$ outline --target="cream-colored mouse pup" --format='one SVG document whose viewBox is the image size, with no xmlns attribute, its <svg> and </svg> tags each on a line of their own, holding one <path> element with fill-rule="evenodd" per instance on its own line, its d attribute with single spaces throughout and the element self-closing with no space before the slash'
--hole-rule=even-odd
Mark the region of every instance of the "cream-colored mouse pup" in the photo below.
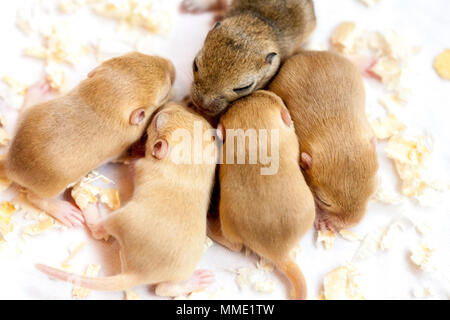
<svg viewBox="0 0 450 320">
<path fill-rule="evenodd" d="M 224 161 L 219 170 L 220 192 L 219 213 L 220 221 L 211 219 L 209 233 L 214 240 L 233 250 L 240 250 L 244 245 L 259 255 L 273 262 L 286 276 L 292 284 L 292 298 L 305 299 L 307 295 L 304 276 L 290 254 L 292 250 L 312 225 L 315 217 L 314 200 L 298 165 L 299 159 L 299 145 L 289 113 L 281 99 L 273 93 L 266 91 L 258 91 L 234 103 L 221 119 L 220 130 L 225 130 L 223 152 Z M 265 154 L 272 157 L 272 161 L 278 161 L 278 170 L 265 175 L 263 169 L 267 166 L 263 160 Z M 260 157 L 256 164 L 251 164 L 251 156 L 256 152 Z M 246 139 L 245 147 L 239 145 L 239 134 L 237 130 L 241 130 L 240 137 Z M 245 164 L 239 164 L 238 159 L 245 151 Z M 259 137 L 252 140 L 252 132 Z M 238 133 L 238 139 L 234 138 Z"/>
<path fill-rule="evenodd" d="M 153 111 L 167 101 L 175 75 L 174 67 L 169 60 L 137 53 L 132 53 L 106 61 L 89 74 L 89 77 L 68 93 L 58 98 L 31 106 L 23 112 L 15 135 L 9 148 L 5 163 L 5 173 L 10 180 L 27 189 L 29 200 L 38 207 L 68 226 L 80 225 L 83 221 L 83 216 L 79 209 L 68 202 L 57 199 L 67 186 L 75 182 L 102 164 L 117 157 L 142 136 Z"/>
<path fill-rule="evenodd" d="M 203 113 L 210 116 L 217 116 L 226 110 L 230 102 L 247 95 L 258 89 L 263 88 L 276 73 L 279 69 L 280 63 L 299 50 L 305 40 L 315 28 L 316 22 L 313 0 L 234 0 L 231 5 L 224 19 L 216 25 L 208 34 L 203 47 L 193 62 L 194 80 L 191 91 L 192 99 L 197 108 Z"/>
<path fill-rule="evenodd" d="M 184 158 L 180 157 L 180 143 L 183 137 L 198 135 L 201 139 L 210 132 L 210 138 L 205 140 L 209 146 L 212 155 L 217 151 L 217 144 L 212 138 L 212 129 L 206 120 L 185 107 L 174 103 L 169 103 L 156 114 L 147 132 L 146 155 L 135 163 L 135 190 L 132 198 L 128 204 L 102 221 L 93 222 L 93 234 L 97 239 L 109 234 L 118 240 L 121 249 L 122 273 L 111 277 L 101 278 L 89 278 L 71 274 L 39 264 L 37 268 L 54 278 L 70 282 L 79 286 L 97 290 L 111 291 L 124 290 L 143 284 L 157 284 L 156 294 L 166 296 L 176 296 L 202 289 L 213 281 L 212 273 L 204 270 L 194 271 L 203 254 L 206 235 L 206 217 L 214 180 L 216 157 L 212 157 L 210 162 L 189 163 L 189 155 L 191 160 L 196 156 L 195 145 L 185 141 L 187 147 Z"/>
<path fill-rule="evenodd" d="M 301 164 L 306 180 L 314 195 L 317 207 L 316 228 L 335 231 L 355 225 L 363 218 L 368 201 L 376 187 L 376 177 L 378 166 L 374 137 L 365 113 L 365 91 L 361 76 L 357 68 L 345 58 L 329 52 L 302 52 L 286 61 L 279 73 L 270 86 L 270 90 L 280 96 L 286 104 L 292 116 L 300 143 L 301 157 Z"/>
</svg>

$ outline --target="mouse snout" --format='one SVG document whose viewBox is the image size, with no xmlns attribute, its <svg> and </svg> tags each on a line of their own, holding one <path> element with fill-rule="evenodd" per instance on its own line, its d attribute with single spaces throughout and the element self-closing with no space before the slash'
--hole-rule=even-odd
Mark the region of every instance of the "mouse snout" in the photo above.
<svg viewBox="0 0 450 320">
<path fill-rule="evenodd" d="M 192 96 L 192 100 L 198 109 L 203 113 L 210 116 L 216 116 L 223 112 L 228 106 L 228 101 L 222 96 L 217 97 L 213 99 L 208 99 L 200 95 L 195 91 L 193 91 Z"/>
</svg>

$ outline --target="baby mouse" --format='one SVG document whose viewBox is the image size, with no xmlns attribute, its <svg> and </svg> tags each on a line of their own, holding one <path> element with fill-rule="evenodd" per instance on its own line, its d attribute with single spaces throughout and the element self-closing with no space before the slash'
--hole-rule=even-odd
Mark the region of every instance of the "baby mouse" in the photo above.
<svg viewBox="0 0 450 320">
<path fill-rule="evenodd" d="M 84 219 L 80 210 L 68 202 L 57 199 L 69 185 L 74 183 L 97 167 L 117 157 L 142 136 L 152 113 L 167 101 L 176 74 L 171 62 L 163 58 L 145 55 L 135 52 L 106 61 L 90 73 L 89 77 L 68 93 L 55 99 L 34 105 L 24 110 L 20 117 L 17 129 L 8 151 L 4 165 L 5 174 L 10 180 L 27 189 L 28 199 L 35 205 L 67 226 L 81 225 Z"/>
<path fill-rule="evenodd" d="M 314 31 L 316 24 L 313 0 L 233 0 L 224 19 L 216 24 L 208 34 L 203 47 L 193 62 L 194 81 L 191 90 L 192 100 L 198 110 L 209 116 L 216 116 L 225 111 L 229 103 L 264 87 L 279 69 L 280 63 L 299 50 L 304 41 Z"/>
<path fill-rule="evenodd" d="M 290 58 L 282 67 L 270 86 L 270 90 L 280 96 L 286 104 L 292 116 L 300 143 L 301 156 L 300 164 L 307 182 L 313 192 L 317 208 L 316 227 L 321 230 L 328 229 L 335 232 L 355 225 L 363 218 L 368 201 L 376 187 L 378 164 L 374 137 L 365 113 L 365 91 L 361 75 L 357 68 L 344 57 L 328 52 L 302 52 Z"/>
<path fill-rule="evenodd" d="M 132 199 L 125 206 L 102 221 L 87 221 L 92 227 L 93 235 L 99 239 L 111 234 L 120 244 L 120 256 L 122 264 L 122 273 L 111 277 L 99 278 L 89 278 L 71 274 L 43 265 L 37 265 L 37 268 L 50 276 L 83 287 L 96 290 L 111 291 L 126 290 L 142 284 L 157 284 L 156 294 L 163 296 L 177 296 L 203 289 L 213 281 L 213 276 L 210 271 L 201 270 L 193 273 L 203 254 L 206 235 L 206 216 L 212 190 L 217 159 L 213 156 L 212 161 L 195 164 L 175 161 L 180 144 L 180 137 L 187 136 L 193 137 L 196 129 L 203 138 L 210 131 L 209 146 L 212 154 L 217 153 L 217 144 L 213 139 L 212 128 L 203 118 L 187 108 L 176 103 L 169 103 L 155 115 L 148 129 L 145 157 L 136 161 L 134 170 L 135 180 L 135 189 Z M 195 149 L 187 142 L 188 150 L 183 156 L 195 157 Z"/>
<path fill-rule="evenodd" d="M 299 159 L 299 145 L 289 113 L 281 99 L 273 93 L 266 91 L 258 91 L 233 103 L 229 110 L 222 117 L 218 130 L 224 138 L 223 153 L 226 159 L 219 169 L 220 192 L 219 219 L 210 219 L 209 234 L 212 239 L 235 251 L 240 251 L 244 245 L 259 255 L 271 261 L 286 275 L 293 287 L 291 297 L 297 299 L 306 299 L 307 293 L 304 276 L 290 254 L 292 250 L 313 224 L 315 215 L 314 200 L 298 165 Z M 268 152 L 274 161 L 278 161 L 277 169 L 269 173 L 265 172 L 262 157 Z M 251 153 L 255 154 L 259 151 L 260 161 L 252 164 Z M 245 154 L 245 164 L 238 158 Z M 244 142 L 239 146 L 239 136 Z M 268 137 L 268 143 L 264 142 L 264 137 Z M 252 132 L 254 132 L 254 137 L 252 142 Z M 259 131 L 259 138 L 255 137 Z"/>
</svg>

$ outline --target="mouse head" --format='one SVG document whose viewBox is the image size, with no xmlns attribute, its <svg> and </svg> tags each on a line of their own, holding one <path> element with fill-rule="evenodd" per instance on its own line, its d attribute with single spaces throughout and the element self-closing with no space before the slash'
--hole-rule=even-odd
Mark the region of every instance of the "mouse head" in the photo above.
<svg viewBox="0 0 450 320">
<path fill-rule="evenodd" d="M 230 108 L 222 117 L 220 122 L 223 128 L 227 127 L 231 129 L 272 129 L 287 129 L 294 132 L 294 127 L 290 114 L 282 100 L 282 99 L 272 92 L 263 90 L 258 90 L 248 96 L 233 102 Z"/>
<path fill-rule="evenodd" d="M 190 109 L 180 104 L 174 102 L 170 102 L 163 106 L 160 110 L 155 113 L 147 130 L 148 139 L 146 145 L 146 156 L 158 160 L 175 159 L 168 156 L 173 152 L 176 147 L 181 145 L 188 148 L 184 156 L 188 155 L 192 159 L 196 150 L 194 146 L 196 142 L 194 139 L 197 137 L 203 138 L 208 130 L 213 133 L 211 125 L 202 117 Z M 214 149 L 216 147 L 214 142 Z M 203 152 L 202 148 L 200 151 Z"/>
<path fill-rule="evenodd" d="M 375 190 L 377 182 L 378 161 L 375 149 L 371 141 L 367 140 L 362 143 L 353 144 L 337 143 L 323 144 L 319 147 L 313 147 L 313 152 L 302 152 L 300 156 L 301 167 L 306 180 L 312 191 L 315 199 L 318 219 L 322 215 L 327 222 L 328 228 L 335 232 L 350 227 L 358 223 L 364 216 L 369 199 Z"/>
<path fill-rule="evenodd" d="M 80 95 L 98 112 L 110 116 L 111 120 L 126 128 L 144 128 L 154 110 L 167 102 L 175 77 L 175 68 L 169 60 L 159 57 L 134 52 L 108 60 L 89 73 L 88 79 L 83 82 L 79 90 Z"/>
<path fill-rule="evenodd" d="M 218 24 L 209 32 L 202 49 L 196 57 L 193 63 L 194 80 L 191 92 L 193 101 L 200 112 L 210 116 L 217 116 L 226 110 L 230 102 L 247 95 L 258 89 L 262 89 L 275 74 L 280 65 L 280 58 L 279 51 L 274 42 L 269 40 L 267 35 L 270 31 L 249 35 L 248 28 L 239 25 L 240 21 L 235 18 L 230 18 Z"/>
</svg>

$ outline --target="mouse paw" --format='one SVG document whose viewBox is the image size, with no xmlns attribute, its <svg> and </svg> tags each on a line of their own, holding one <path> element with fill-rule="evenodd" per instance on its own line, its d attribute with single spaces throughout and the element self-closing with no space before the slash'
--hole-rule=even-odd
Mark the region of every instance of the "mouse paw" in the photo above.
<svg viewBox="0 0 450 320">
<path fill-rule="evenodd" d="M 331 219 L 327 216 L 322 214 L 323 215 L 318 215 L 315 220 L 314 225 L 317 231 L 329 231 L 336 232 L 338 231 L 336 227 L 334 225 Z"/>
<path fill-rule="evenodd" d="M 196 270 L 193 275 L 188 281 L 190 284 L 191 290 L 188 292 L 190 293 L 203 290 L 210 286 L 215 280 L 213 272 L 209 270 L 202 269 L 200 270 Z"/>
<path fill-rule="evenodd" d="M 51 92 L 51 88 L 50 84 L 46 79 L 42 79 L 29 87 L 26 91 L 25 97 L 24 104 L 25 107 L 33 105 L 37 103 L 46 101 L 50 99 Z"/>
<path fill-rule="evenodd" d="M 210 6 L 212 1 L 210 0 L 183 0 L 180 6 L 180 8 L 181 12 L 186 13 L 198 13 L 207 11 Z"/>
<path fill-rule="evenodd" d="M 185 295 L 189 294 L 193 292 L 200 291 L 206 288 L 214 282 L 214 275 L 211 271 L 207 270 L 197 270 L 187 281 L 180 283 L 161 283 L 156 286 L 155 290 L 155 294 L 159 296 L 174 297 Z"/>
<path fill-rule="evenodd" d="M 68 227 L 73 227 L 82 226 L 85 220 L 81 211 L 69 202 L 65 201 L 56 201 L 53 203 L 51 203 L 47 212 L 64 225 Z"/>
</svg>

